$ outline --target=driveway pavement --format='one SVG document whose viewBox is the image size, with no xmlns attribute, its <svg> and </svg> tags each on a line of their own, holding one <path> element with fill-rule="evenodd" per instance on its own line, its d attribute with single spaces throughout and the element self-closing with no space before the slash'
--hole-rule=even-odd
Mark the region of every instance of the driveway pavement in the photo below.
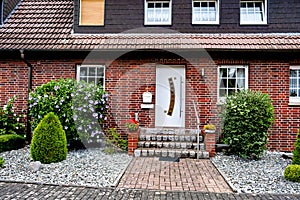
<svg viewBox="0 0 300 200">
<path fill-rule="evenodd" d="M 42 185 L 19 183 L 10 183 L 0 182 L 0 200 L 36 200 L 40 199 L 55 200 L 59 199 L 64 200 L 102 200 L 106 199 L 127 200 L 161 200 L 210 200 L 229 200 L 227 199 L 236 200 L 259 200 L 263 199 L 270 200 L 283 200 L 287 199 L 292 200 L 300 200 L 300 195 L 278 195 L 262 194 L 258 195 L 252 194 L 220 193 L 199 192 L 185 191 L 167 191 L 147 190 L 112 188 L 97 188 L 77 187 Z"/>
</svg>

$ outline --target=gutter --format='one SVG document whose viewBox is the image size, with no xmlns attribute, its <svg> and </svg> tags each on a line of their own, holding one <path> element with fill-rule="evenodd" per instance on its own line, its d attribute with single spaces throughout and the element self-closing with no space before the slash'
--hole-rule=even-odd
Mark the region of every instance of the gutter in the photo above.
<svg viewBox="0 0 300 200">
<path fill-rule="evenodd" d="M 20 49 L 20 56 L 22 61 L 27 65 L 28 69 L 28 83 L 27 98 L 28 96 L 27 103 L 27 108 L 26 125 L 26 140 L 29 144 L 31 140 L 31 127 L 29 111 L 30 111 L 29 106 L 29 95 L 32 89 L 32 65 L 25 59 L 24 50 L 22 49 Z"/>
</svg>

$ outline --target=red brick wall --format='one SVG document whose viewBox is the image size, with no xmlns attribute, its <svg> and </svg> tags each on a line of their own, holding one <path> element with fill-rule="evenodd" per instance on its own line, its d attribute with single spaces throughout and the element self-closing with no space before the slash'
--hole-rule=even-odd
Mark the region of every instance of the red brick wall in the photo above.
<svg viewBox="0 0 300 200">
<path fill-rule="evenodd" d="M 249 65 L 249 88 L 269 93 L 274 101 L 276 120 L 270 131 L 270 136 L 269 149 L 275 150 L 288 151 L 293 150 L 293 145 L 300 123 L 300 107 L 293 107 L 288 105 L 289 93 L 289 66 L 292 64 L 300 64 L 300 61 L 295 58 L 289 59 L 269 57 L 267 53 L 264 59 L 258 60 L 255 56 L 228 54 L 212 52 L 212 60 L 208 57 L 198 57 L 186 60 L 171 53 L 161 52 L 131 52 L 113 61 L 109 60 L 101 60 L 93 59 L 91 63 L 102 64 L 106 64 L 106 89 L 110 94 L 109 99 L 110 109 L 108 127 L 116 127 L 125 135 L 125 128 L 124 124 L 126 120 L 132 118 L 136 112 L 139 113 L 139 119 L 141 126 L 148 127 L 154 127 L 155 117 L 155 109 L 141 109 L 140 105 L 142 102 L 142 93 L 149 90 L 153 95 L 153 102 L 155 105 L 155 82 L 156 64 L 175 65 L 186 65 L 186 128 L 196 128 L 196 119 L 193 107 L 192 100 L 196 102 L 199 112 L 202 126 L 207 123 L 213 123 L 220 127 L 220 121 L 218 116 L 221 106 L 217 105 L 217 75 L 218 65 Z M 0 61 L 0 105 L 2 106 L 9 96 L 18 95 L 18 110 L 26 109 L 27 89 L 27 76 L 28 70 L 26 65 L 22 62 L 10 60 Z M 75 78 L 76 74 L 76 64 L 81 64 L 83 60 L 74 58 L 66 60 L 29 60 L 33 67 L 33 88 L 54 79 L 63 78 Z M 204 69 L 204 76 L 202 76 L 202 69 Z"/>
</svg>

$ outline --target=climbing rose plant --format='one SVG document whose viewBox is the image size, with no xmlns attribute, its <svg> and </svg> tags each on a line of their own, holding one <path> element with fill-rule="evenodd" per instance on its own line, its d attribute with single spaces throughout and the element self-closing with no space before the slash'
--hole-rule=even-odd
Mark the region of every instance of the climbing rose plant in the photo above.
<svg viewBox="0 0 300 200">
<path fill-rule="evenodd" d="M 83 82 L 77 82 L 73 79 L 61 79 L 57 80 L 54 80 L 47 83 L 36 88 L 35 91 L 30 93 L 29 101 L 30 115 L 32 118 L 32 131 L 36 128 L 41 119 L 50 112 L 54 112 L 60 120 L 66 135 L 69 148 L 82 148 L 87 143 L 94 142 L 102 132 L 103 123 L 107 118 L 107 95 L 102 87 L 97 85 L 97 86 Z"/>
</svg>

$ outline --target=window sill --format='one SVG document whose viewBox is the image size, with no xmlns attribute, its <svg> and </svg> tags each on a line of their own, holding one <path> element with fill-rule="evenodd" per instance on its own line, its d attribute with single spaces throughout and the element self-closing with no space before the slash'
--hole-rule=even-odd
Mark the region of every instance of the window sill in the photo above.
<svg viewBox="0 0 300 200">
<path fill-rule="evenodd" d="M 243 26 L 254 25 L 252 26 L 261 25 L 268 25 L 268 23 L 266 22 L 260 22 L 262 23 L 256 22 L 240 22 L 240 25 Z"/>
<path fill-rule="evenodd" d="M 300 108 L 300 102 L 289 102 L 288 106 L 297 106 L 298 107 L 299 106 Z"/>
</svg>

